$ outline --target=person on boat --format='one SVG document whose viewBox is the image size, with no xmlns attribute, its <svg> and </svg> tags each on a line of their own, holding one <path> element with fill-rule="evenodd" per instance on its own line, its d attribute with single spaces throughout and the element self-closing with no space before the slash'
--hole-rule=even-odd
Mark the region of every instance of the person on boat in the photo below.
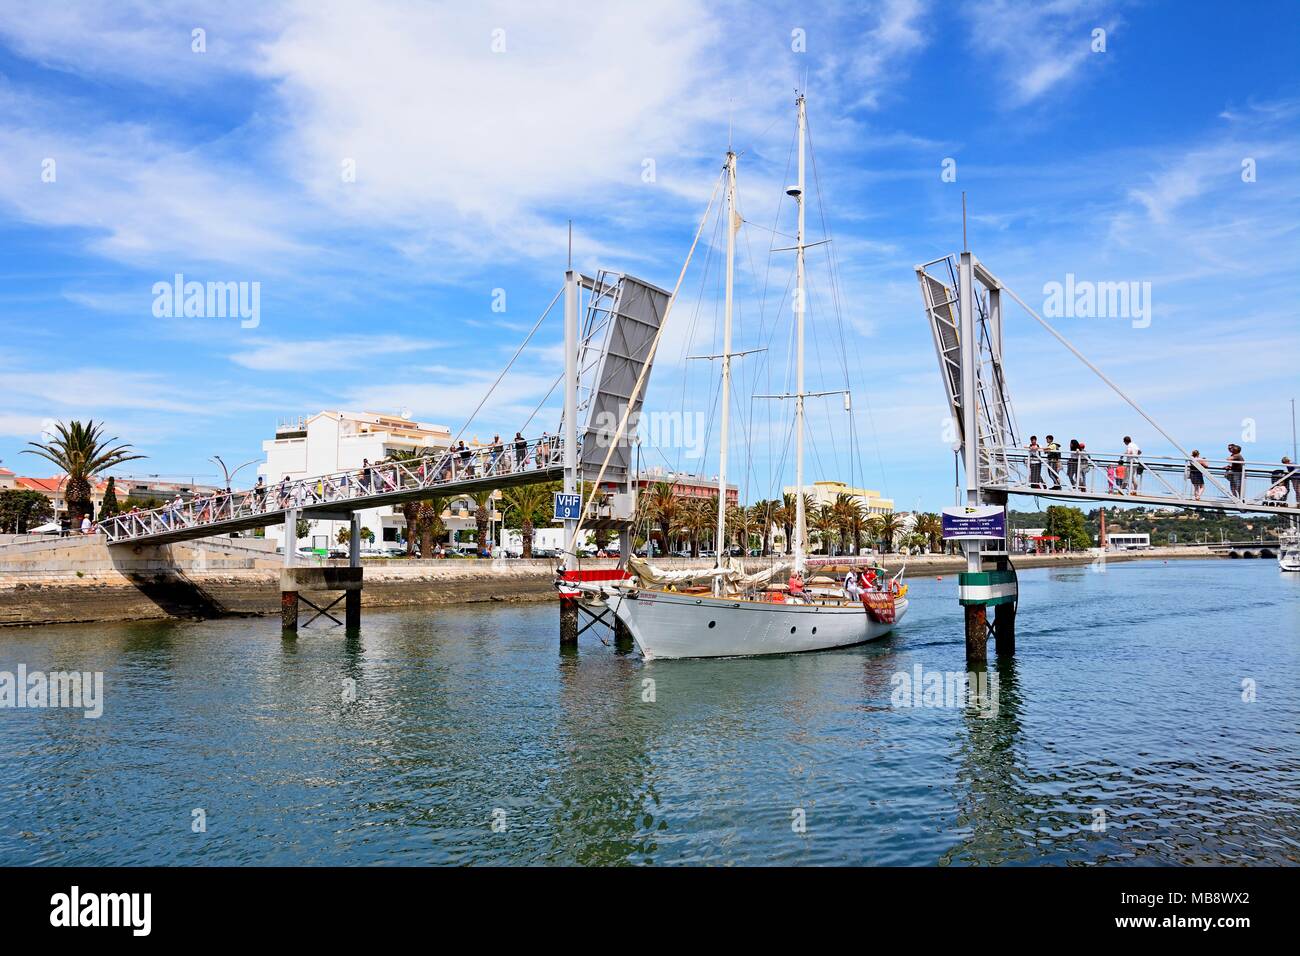
<svg viewBox="0 0 1300 956">
<path fill-rule="evenodd" d="M 788 592 L 791 598 L 803 599 L 804 595 L 804 583 L 803 578 L 800 572 L 796 570 L 792 572 L 788 581 Z"/>
<path fill-rule="evenodd" d="M 875 590 L 878 586 L 878 576 L 875 568 L 869 568 L 861 573 L 861 590 Z"/>
<path fill-rule="evenodd" d="M 846 575 L 843 583 L 843 587 L 847 598 L 851 601 L 857 603 L 860 599 L 861 593 L 858 576 L 854 571 L 850 570 Z"/>
</svg>

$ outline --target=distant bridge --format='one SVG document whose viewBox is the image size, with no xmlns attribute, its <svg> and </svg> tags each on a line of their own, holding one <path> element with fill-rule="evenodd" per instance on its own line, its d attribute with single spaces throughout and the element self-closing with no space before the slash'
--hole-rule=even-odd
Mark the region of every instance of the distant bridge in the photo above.
<svg viewBox="0 0 1300 956">
<path fill-rule="evenodd" d="M 1268 542 L 1255 541 L 1251 542 L 1226 542 L 1207 545 L 1213 553 L 1224 554 L 1232 558 L 1277 558 L 1280 546 L 1277 542 Z"/>
</svg>

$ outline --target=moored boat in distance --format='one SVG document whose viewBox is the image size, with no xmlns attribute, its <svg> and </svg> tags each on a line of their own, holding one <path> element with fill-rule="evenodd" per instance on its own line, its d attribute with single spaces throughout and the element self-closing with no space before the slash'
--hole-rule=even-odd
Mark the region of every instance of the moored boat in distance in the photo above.
<svg viewBox="0 0 1300 956">
<path fill-rule="evenodd" d="M 1281 534 L 1279 542 L 1278 561 L 1280 570 L 1284 572 L 1300 572 L 1300 528 L 1293 522 L 1292 526 Z"/>
</svg>

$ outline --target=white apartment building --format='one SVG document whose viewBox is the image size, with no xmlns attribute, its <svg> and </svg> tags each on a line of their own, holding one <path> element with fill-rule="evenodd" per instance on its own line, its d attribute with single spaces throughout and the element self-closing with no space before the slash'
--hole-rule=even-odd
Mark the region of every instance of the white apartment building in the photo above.
<svg viewBox="0 0 1300 956">
<path fill-rule="evenodd" d="M 360 469 L 365 459 L 374 464 L 400 451 L 445 450 L 451 446 L 451 433 L 447 426 L 411 421 L 407 417 L 369 412 L 321 411 L 311 417 L 278 424 L 274 438 L 263 442 L 266 461 L 258 467 L 258 474 L 272 487 L 286 477 L 292 480 Z M 405 527 L 405 520 L 399 509 L 390 506 L 360 511 L 360 524 L 374 533 L 373 547 L 394 546 Z M 307 538 L 299 542 L 299 546 L 336 547 L 338 530 L 349 527 L 347 521 L 313 520 Z M 281 524 L 266 528 L 266 535 L 283 547 L 284 528 Z"/>
</svg>

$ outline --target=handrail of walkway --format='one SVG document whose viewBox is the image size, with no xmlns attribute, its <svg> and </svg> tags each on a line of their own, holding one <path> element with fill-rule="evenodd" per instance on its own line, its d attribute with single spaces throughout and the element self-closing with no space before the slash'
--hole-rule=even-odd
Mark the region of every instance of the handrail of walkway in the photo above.
<svg viewBox="0 0 1300 956">
<path fill-rule="evenodd" d="M 404 461 L 384 460 L 363 468 L 273 484 L 238 492 L 222 492 L 150 510 L 125 513 L 102 520 L 98 526 L 109 544 L 291 510 L 300 510 L 407 491 L 424 490 L 467 481 L 506 477 L 557 467 L 563 463 L 563 438 L 550 437 L 525 442 L 522 448 L 514 442 L 443 450 L 439 453 Z"/>
<path fill-rule="evenodd" d="M 1250 506 L 1288 506 L 1290 496 L 1300 506 L 1300 464 L 1199 458 L 1194 460 L 1141 454 L 1134 457 L 1122 452 L 1071 451 L 1063 448 L 1059 453 L 998 446 L 983 446 L 984 483 L 1021 492 L 1066 490 L 1096 495 L 1136 495 L 1233 507 Z"/>
</svg>

